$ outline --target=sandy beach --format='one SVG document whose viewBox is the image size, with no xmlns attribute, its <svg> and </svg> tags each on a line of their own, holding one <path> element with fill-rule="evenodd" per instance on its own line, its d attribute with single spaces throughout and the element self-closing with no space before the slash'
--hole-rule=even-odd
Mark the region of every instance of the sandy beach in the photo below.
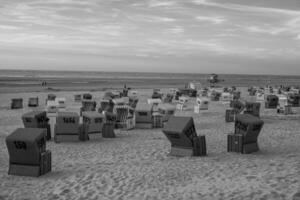
<svg viewBox="0 0 300 200">
<path fill-rule="evenodd" d="M 8 93 L 0 95 L 0 180 L 0 199 L 130 199 L 250 199 L 290 199 L 300 189 L 299 182 L 300 177 L 299 164 L 300 146 L 299 127 L 300 123 L 298 117 L 288 120 L 273 118 L 264 119 L 265 123 L 258 139 L 260 151 L 249 155 L 227 152 L 227 134 L 234 131 L 234 123 L 225 123 L 224 117 L 227 106 L 221 102 L 211 102 L 209 110 L 196 114 L 192 111 L 196 100 L 191 98 L 186 111 L 176 111 L 176 115 L 193 116 L 198 134 L 205 134 L 208 154 L 206 157 L 175 157 L 169 156 L 170 144 L 160 129 L 142 130 L 136 129 L 129 131 L 116 131 L 117 139 L 107 139 L 100 136 L 86 142 L 62 143 L 47 142 L 47 147 L 52 153 L 52 172 L 37 178 L 12 176 L 7 175 L 9 159 L 5 143 L 5 137 L 17 128 L 22 127 L 21 114 L 33 109 L 27 107 L 27 101 L 29 97 L 40 96 L 40 109 L 44 109 L 44 104 L 47 93 Z M 56 92 L 57 97 L 64 96 L 67 100 L 67 110 L 79 112 L 80 102 L 74 102 L 74 94 L 86 92 L 85 91 L 77 92 Z M 9 104 L 12 97 L 24 97 L 24 108 L 17 110 L 9 110 Z M 141 101 L 145 101 L 151 94 L 152 90 L 138 90 Z M 91 93 L 99 103 L 104 93 L 99 91 Z M 245 92 L 247 88 L 239 88 Z"/>
</svg>

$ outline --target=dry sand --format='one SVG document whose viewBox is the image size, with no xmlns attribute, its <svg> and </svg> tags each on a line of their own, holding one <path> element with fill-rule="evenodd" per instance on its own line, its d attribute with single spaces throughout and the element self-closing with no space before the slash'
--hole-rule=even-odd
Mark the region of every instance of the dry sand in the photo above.
<svg viewBox="0 0 300 200">
<path fill-rule="evenodd" d="M 299 159 L 300 153 L 300 122 L 299 118 L 284 120 L 268 118 L 259 137 L 260 151 L 252 154 L 246 155 L 234 153 L 227 153 L 227 133 L 234 131 L 233 123 L 225 123 L 224 117 L 226 105 L 219 102 L 212 102 L 208 111 L 204 111 L 199 114 L 193 113 L 194 100 L 189 103 L 188 110 L 184 111 L 177 111 L 176 115 L 193 115 L 198 134 L 205 134 L 208 152 L 208 157 L 184 157 L 180 158 L 168 156 L 170 149 L 170 144 L 160 129 L 146 130 L 134 130 L 126 132 L 117 131 L 117 139 L 105 139 L 100 137 L 86 142 L 66 143 L 57 144 L 52 141 L 47 143 L 47 148 L 52 151 L 52 172 L 38 178 L 11 176 L 7 175 L 9 159 L 5 143 L 5 137 L 17 128 L 22 126 L 21 115 L 31 109 L 26 106 L 29 97 L 39 96 L 43 108 L 47 93 L 19 93 L 17 94 L 0 94 L 0 200 L 5 199 L 101 199 L 210 199 L 290 199 L 299 190 L 300 170 Z M 57 96 L 66 96 L 68 110 L 79 111 L 80 103 L 75 103 L 72 96 L 80 92 L 56 92 Z M 23 97 L 25 108 L 17 110 L 9 110 L 10 99 L 14 97 Z M 151 94 L 151 90 L 138 90 L 144 99 Z M 94 92 L 97 102 L 102 97 L 103 92 Z"/>
</svg>

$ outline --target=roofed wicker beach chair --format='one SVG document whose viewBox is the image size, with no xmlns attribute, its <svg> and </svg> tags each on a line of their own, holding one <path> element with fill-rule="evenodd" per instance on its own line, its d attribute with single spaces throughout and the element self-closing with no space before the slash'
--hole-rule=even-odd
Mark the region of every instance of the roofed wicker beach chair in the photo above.
<svg viewBox="0 0 300 200">
<path fill-rule="evenodd" d="M 275 109 L 277 108 L 279 99 L 278 96 L 274 95 L 270 95 L 272 94 L 268 95 L 267 96 L 265 102 L 265 108 L 270 109 Z"/>
<path fill-rule="evenodd" d="M 46 130 L 37 128 L 19 128 L 6 137 L 6 145 L 8 150 L 9 158 L 9 168 L 8 173 L 9 175 L 30 176 L 37 177 L 47 173 L 51 171 L 51 152 L 48 150 L 46 150 Z"/>
<path fill-rule="evenodd" d="M 167 122 L 168 121 L 170 117 L 174 115 L 176 111 L 176 109 L 175 105 L 170 104 L 166 103 L 162 104 L 159 104 L 157 108 L 159 113 L 163 116 L 162 117 L 163 122 Z"/>
<path fill-rule="evenodd" d="M 114 112 L 116 115 L 116 127 L 122 129 L 129 130 L 134 128 L 135 124 L 135 113 L 133 108 L 132 108 L 128 105 L 117 105 L 115 106 L 114 107 Z"/>
<path fill-rule="evenodd" d="M 240 114 L 242 115 L 237 115 L 235 121 L 235 130 L 234 134 L 229 134 L 227 139 L 228 141 L 227 142 L 228 152 L 237 152 L 241 153 L 246 154 L 258 151 L 259 149 L 257 139 L 259 134 L 262 129 L 264 122 L 259 118 L 255 116 L 247 114 Z"/>
<path fill-rule="evenodd" d="M 79 123 L 79 116 L 77 113 L 73 112 L 59 112 L 57 115 L 56 119 L 56 123 L 54 129 L 54 140 L 57 144 L 58 142 L 71 141 L 84 141 L 88 139 L 88 137 L 87 133 L 83 131 L 82 127 Z"/>
<path fill-rule="evenodd" d="M 21 98 L 15 98 L 11 99 L 11 107 L 10 105 L 11 109 L 19 109 L 23 108 L 23 99 Z"/>
<path fill-rule="evenodd" d="M 180 96 L 179 99 L 179 100 L 176 106 L 176 109 L 180 110 L 184 110 L 187 109 L 187 104 L 189 100 L 189 98 L 184 96 Z"/>
<path fill-rule="evenodd" d="M 76 102 L 80 102 L 82 99 L 82 95 L 80 94 L 75 94 L 74 97 L 74 101 Z"/>
<path fill-rule="evenodd" d="M 39 105 L 39 98 L 37 97 L 31 97 L 30 99 L 29 97 L 28 103 L 28 107 L 38 107 Z"/>
<path fill-rule="evenodd" d="M 47 96 L 46 103 L 47 106 L 47 102 L 50 101 L 55 101 L 56 97 L 56 95 L 54 94 L 48 94 Z"/>
<path fill-rule="evenodd" d="M 83 99 L 86 100 L 92 100 L 92 95 L 89 93 L 84 93 L 82 96 Z"/>
<path fill-rule="evenodd" d="M 81 117 L 83 112 L 92 111 L 96 111 L 96 107 L 97 103 L 95 101 L 91 100 L 82 100 L 82 107 L 80 109 L 80 116 L 81 114 Z"/>
<path fill-rule="evenodd" d="M 261 103 L 259 102 L 250 102 L 246 101 L 245 103 L 245 107 L 244 114 L 250 114 L 257 117 L 260 117 L 260 111 Z"/>
<path fill-rule="evenodd" d="M 299 107 L 300 105 L 300 94 L 292 93 L 288 95 L 288 103 L 293 107 Z"/>
<path fill-rule="evenodd" d="M 152 121 L 153 105 L 145 103 L 138 103 L 135 109 L 135 114 L 136 128 L 144 128 L 148 129 L 152 128 Z"/>
<path fill-rule="evenodd" d="M 208 110 L 209 104 L 209 99 L 204 97 L 199 98 L 199 96 L 196 100 L 196 104 L 194 108 L 194 112 L 196 113 L 200 113 L 201 110 Z"/>
<path fill-rule="evenodd" d="M 46 129 L 46 139 L 49 140 L 51 139 L 51 131 L 49 122 L 49 118 L 47 116 L 46 111 L 30 111 L 32 112 L 28 112 L 22 115 L 22 120 L 25 128 L 39 128 Z"/>
<path fill-rule="evenodd" d="M 83 119 L 83 129 L 88 135 L 90 140 L 95 134 L 101 134 L 102 132 L 103 126 L 105 122 L 105 115 L 97 112 L 95 111 L 88 111 L 82 113 Z"/>
<path fill-rule="evenodd" d="M 205 137 L 204 135 L 198 136 L 197 135 L 195 128 L 194 122 L 192 117 L 171 116 L 169 120 L 165 125 L 163 129 L 163 134 L 167 137 L 171 144 L 171 148 L 170 155 L 175 156 L 204 156 L 207 154 L 206 149 L 206 144 Z"/>
</svg>

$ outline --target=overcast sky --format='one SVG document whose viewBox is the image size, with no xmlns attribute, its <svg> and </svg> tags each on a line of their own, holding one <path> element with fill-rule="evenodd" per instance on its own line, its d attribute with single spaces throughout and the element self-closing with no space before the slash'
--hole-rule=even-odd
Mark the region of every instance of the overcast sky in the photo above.
<svg viewBox="0 0 300 200">
<path fill-rule="evenodd" d="M 285 74 L 300 75 L 300 0 L 1 0 L 0 9 L 0 69 L 43 69 L 66 70 L 133 71 L 219 73 Z"/>
</svg>

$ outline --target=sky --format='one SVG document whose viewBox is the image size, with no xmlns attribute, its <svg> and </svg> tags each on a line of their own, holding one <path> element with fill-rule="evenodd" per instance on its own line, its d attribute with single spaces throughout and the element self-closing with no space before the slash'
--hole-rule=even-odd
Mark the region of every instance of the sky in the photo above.
<svg viewBox="0 0 300 200">
<path fill-rule="evenodd" d="M 0 9 L 0 69 L 28 69 L 51 70 L 80 70 L 158 72 L 187 73 L 259 74 L 300 75 L 300 0 L 133 0 L 1 0 Z"/>
</svg>

